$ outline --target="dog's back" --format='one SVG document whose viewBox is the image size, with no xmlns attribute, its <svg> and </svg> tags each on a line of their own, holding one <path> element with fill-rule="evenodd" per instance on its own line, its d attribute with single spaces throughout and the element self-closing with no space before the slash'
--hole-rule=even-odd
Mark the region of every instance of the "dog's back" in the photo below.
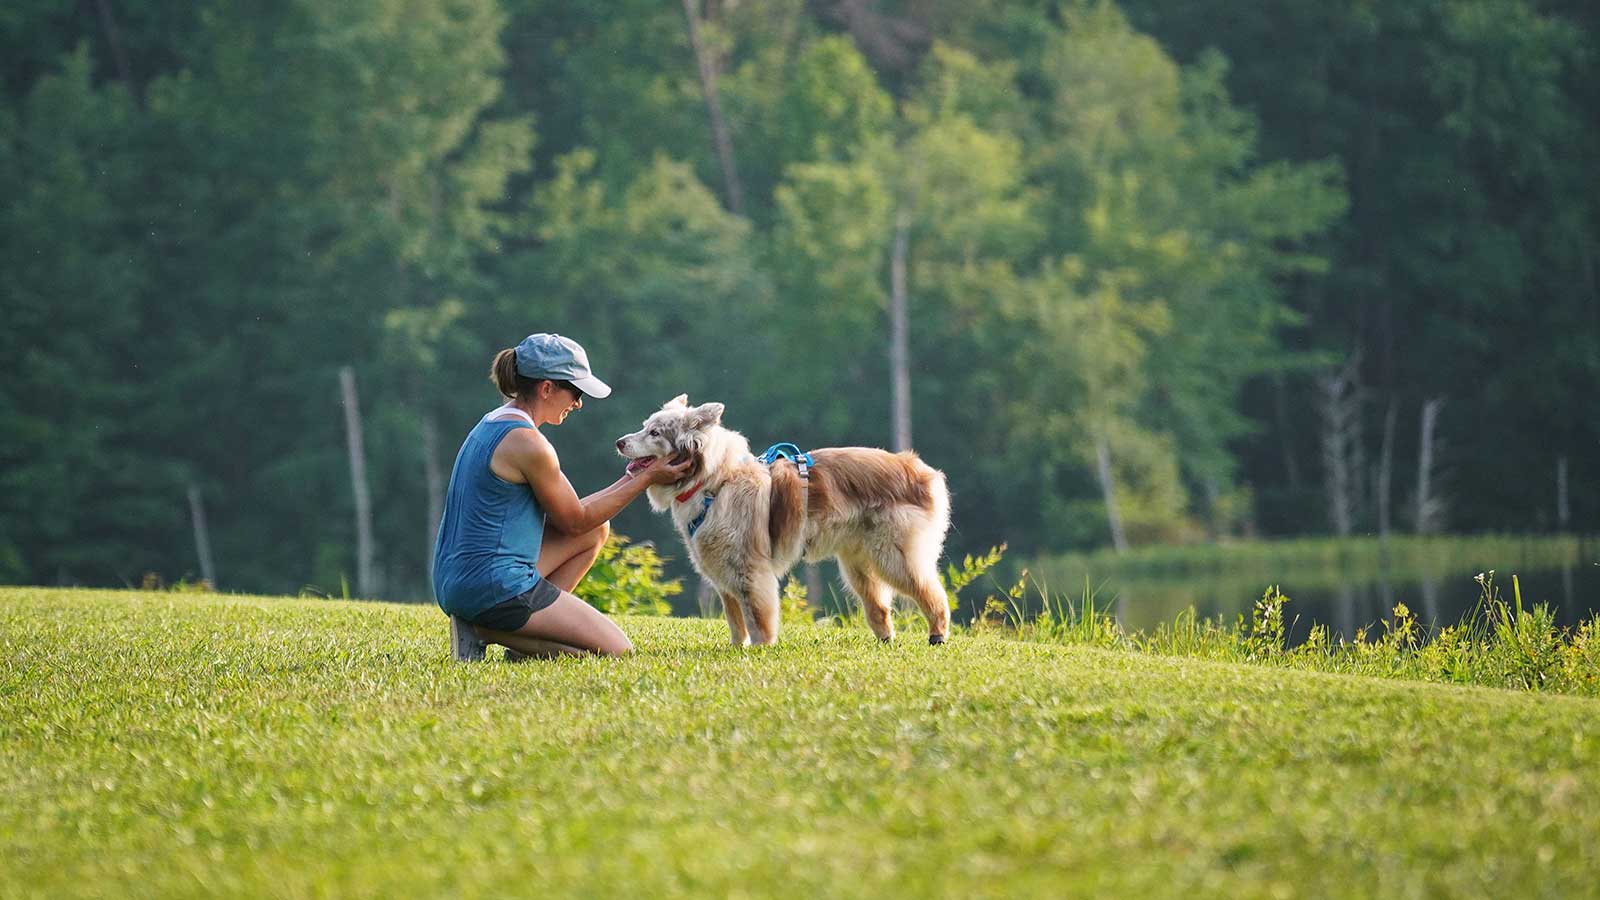
<svg viewBox="0 0 1600 900">
<path fill-rule="evenodd" d="M 863 536 L 892 522 L 898 526 L 891 529 L 903 537 L 908 528 L 922 538 L 917 544 L 932 543 L 933 558 L 937 557 L 948 522 L 948 495 L 943 473 L 927 465 L 912 451 L 893 453 L 873 447 L 822 448 L 811 453 L 814 460 L 802 500 L 802 486 L 796 465 L 785 460 L 772 465 L 772 486 L 768 525 L 775 558 L 796 560 L 801 554 L 829 556 L 841 538 L 852 531 Z"/>
</svg>

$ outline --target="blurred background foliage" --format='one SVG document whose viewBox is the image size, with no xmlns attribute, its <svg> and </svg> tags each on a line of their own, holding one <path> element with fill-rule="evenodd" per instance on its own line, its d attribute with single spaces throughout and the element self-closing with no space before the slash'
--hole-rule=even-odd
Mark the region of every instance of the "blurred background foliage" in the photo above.
<svg viewBox="0 0 1600 900">
<path fill-rule="evenodd" d="M 806 446 L 892 443 L 888 309 L 898 242 L 906 276 L 913 445 L 949 476 L 954 498 L 953 557 L 1007 541 L 1015 554 L 1061 553 L 1112 542 L 1111 505 L 1130 545 L 1380 529 L 1591 529 L 1600 519 L 1600 80 L 1597 6 L 1566 0 L 1222 3 L 783 0 L 584 4 L 531 0 L 206 1 L 16 0 L 0 11 L 0 304 L 0 582 L 117 585 L 198 575 L 187 493 L 202 497 L 220 587 L 273 593 L 338 583 L 358 566 L 338 369 L 357 372 L 374 534 L 372 596 L 426 600 L 426 561 L 441 480 L 466 429 L 498 399 L 485 377 L 493 353 L 535 330 L 577 337 L 615 390 L 551 435 L 580 494 L 621 474 L 610 443 L 674 393 L 727 402 L 727 423 L 761 445 L 785 439 Z M 663 520 L 636 504 L 614 526 L 681 558 Z M 1331 372 L 1348 372 L 1348 416 L 1324 401 Z M 1436 433 L 1423 440 L 1422 408 L 1440 399 Z M 1425 479 L 1428 522 L 1406 521 Z"/>
</svg>

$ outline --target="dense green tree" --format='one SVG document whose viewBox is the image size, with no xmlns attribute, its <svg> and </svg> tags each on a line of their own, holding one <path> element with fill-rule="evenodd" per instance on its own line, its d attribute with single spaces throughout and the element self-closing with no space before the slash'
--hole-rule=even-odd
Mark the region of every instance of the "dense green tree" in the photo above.
<svg viewBox="0 0 1600 900">
<path fill-rule="evenodd" d="M 142 138 L 134 105 L 126 90 L 95 90 L 88 51 L 81 49 L 61 61 L 59 72 L 41 77 L 17 106 L 0 111 L 0 218 L 0 263 L 7 272 L 0 354 L 6 361 L 0 390 L 0 578 L 31 583 L 80 578 L 111 584 L 139 582 L 141 560 L 164 554 L 158 542 L 172 538 L 181 522 L 181 507 L 160 497 L 180 484 L 170 463 L 154 452 L 138 420 L 154 372 L 142 365 L 140 295 L 155 288 L 150 254 L 123 210 L 140 192 L 145 173 L 134 151 Z"/>
<path fill-rule="evenodd" d="M 1600 376 L 1600 294 L 1596 287 L 1597 207 L 1594 20 L 1573 9 L 1514 0 L 1411 0 L 1391 4 L 1292 3 L 1247 10 L 1211 1 L 1175 6 L 1127 0 L 1132 19 L 1187 60 L 1215 46 L 1229 57 L 1228 88 L 1262 120 L 1262 153 L 1268 158 L 1305 160 L 1338 155 L 1348 175 L 1351 213 L 1329 237 L 1327 276 L 1299 283 L 1293 297 L 1303 324 L 1290 340 L 1362 360 L 1361 380 L 1370 388 L 1368 442 L 1379 441 L 1381 420 L 1392 403 L 1410 420 L 1397 441 L 1402 458 L 1415 453 L 1416 415 L 1429 396 L 1452 395 L 1441 426 L 1448 445 L 1455 523 L 1461 527 L 1510 527 L 1550 522 L 1555 456 L 1592 460 L 1597 434 L 1589 386 Z M 1289 402 L 1265 392 L 1243 410 L 1273 421 L 1275 405 L 1288 411 L 1264 440 L 1246 447 L 1246 465 L 1277 494 L 1294 483 L 1295 456 L 1310 461 L 1317 424 L 1308 416 L 1311 379 L 1288 380 Z M 1302 510 L 1316 489 L 1308 485 L 1266 509 L 1274 529 L 1315 527 Z M 1542 435 L 1532 455 L 1505 453 L 1507 434 Z M 1600 472 L 1585 465 L 1578 494 L 1593 498 Z"/>
<path fill-rule="evenodd" d="M 1371 524 L 1373 468 L 1391 446 L 1395 509 L 1408 505 L 1421 404 L 1442 395 L 1440 476 L 1457 528 L 1554 525 L 1556 460 L 1568 460 L 1573 526 L 1600 516 L 1593 391 L 1600 365 L 1600 66 L 1593 11 L 1565 0 L 1405 0 L 1396 4 L 1163 5 L 1141 0 L 993 3 L 695 2 L 696 43 L 681 4 L 626 3 L 601 10 L 543 0 L 361 0 L 344 4 L 23 0 L 0 11 L 0 257 L 9 278 L 0 292 L 0 580 L 116 583 L 197 575 L 185 494 L 200 489 L 224 588 L 334 590 L 357 566 L 337 370 L 357 371 L 383 594 L 424 598 L 430 529 L 459 437 L 496 397 L 484 374 L 493 352 L 538 329 L 583 339 L 616 391 L 553 435 L 580 492 L 611 482 L 620 468 L 609 444 L 672 394 L 720 400 L 753 443 L 891 444 L 891 298 L 906 299 L 913 443 L 952 479 L 956 549 L 1053 549 L 1112 540 L 1114 518 L 1129 541 L 1187 540 L 1256 523 L 1273 534 L 1323 528 L 1314 385 L 1329 367 L 1355 358 L 1361 392 L 1351 461 L 1358 528 Z M 635 508 L 617 524 L 637 537 L 668 539 L 664 521 Z M 742 215 L 730 214 L 724 147 L 743 186 Z M 727 141 L 715 140 L 707 105 L 716 96 Z"/>
</svg>

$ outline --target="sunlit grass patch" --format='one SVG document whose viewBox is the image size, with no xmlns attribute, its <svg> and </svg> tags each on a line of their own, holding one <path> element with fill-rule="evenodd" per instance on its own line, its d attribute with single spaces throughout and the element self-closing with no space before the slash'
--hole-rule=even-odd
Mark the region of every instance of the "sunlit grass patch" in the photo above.
<svg viewBox="0 0 1600 900">
<path fill-rule="evenodd" d="M 372 603 L 194 595 L 4 589 L 0 603 L 0 896 L 187 895 L 892 896 L 1495 895 L 1511 884 L 1529 895 L 1591 895 L 1600 827 L 1600 737 L 1595 700 L 1349 677 L 959 633 L 943 648 L 912 639 L 883 647 L 863 628 L 791 624 L 775 649 L 729 648 L 722 622 L 629 617 L 621 621 L 640 651 L 630 658 L 456 665 L 447 658 L 443 617 L 433 608 Z"/>
</svg>

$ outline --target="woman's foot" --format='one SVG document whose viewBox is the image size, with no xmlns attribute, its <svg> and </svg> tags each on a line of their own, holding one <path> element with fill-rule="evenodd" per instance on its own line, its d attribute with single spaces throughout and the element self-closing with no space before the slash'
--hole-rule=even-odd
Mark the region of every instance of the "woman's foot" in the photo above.
<svg viewBox="0 0 1600 900">
<path fill-rule="evenodd" d="M 485 660 L 486 642 L 479 638 L 473 626 L 468 622 L 452 614 L 450 618 L 450 639 L 452 659 L 459 661 L 480 661 Z"/>
</svg>

